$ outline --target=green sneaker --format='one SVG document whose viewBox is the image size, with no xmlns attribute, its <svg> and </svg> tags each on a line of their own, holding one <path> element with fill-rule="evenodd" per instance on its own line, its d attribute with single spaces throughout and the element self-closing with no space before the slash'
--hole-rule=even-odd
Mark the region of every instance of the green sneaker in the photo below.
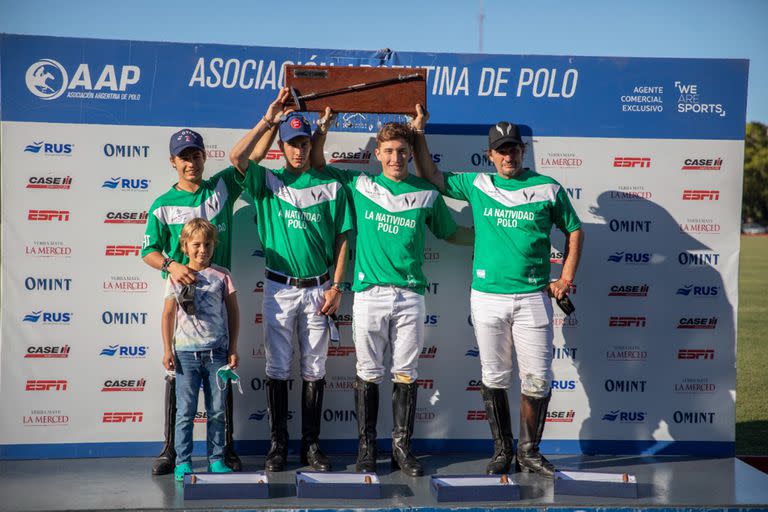
<svg viewBox="0 0 768 512">
<path fill-rule="evenodd" d="M 188 463 L 183 463 L 176 466 L 174 472 L 175 480 L 181 482 L 183 481 L 186 474 L 193 474 L 192 466 Z"/>
<path fill-rule="evenodd" d="M 226 473 L 233 472 L 233 470 L 225 464 L 223 460 L 217 460 L 209 465 L 208 470 L 211 473 Z"/>
</svg>

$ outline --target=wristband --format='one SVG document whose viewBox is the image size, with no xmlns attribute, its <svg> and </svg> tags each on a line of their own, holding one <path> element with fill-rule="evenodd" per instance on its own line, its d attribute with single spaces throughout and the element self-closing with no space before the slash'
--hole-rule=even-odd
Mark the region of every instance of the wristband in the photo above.
<svg viewBox="0 0 768 512">
<path fill-rule="evenodd" d="M 276 124 L 267 118 L 265 114 L 262 119 L 267 125 L 269 129 L 273 128 Z"/>
<path fill-rule="evenodd" d="M 174 260 L 170 258 L 165 258 L 162 265 L 161 270 L 161 272 L 169 273 L 169 267 L 170 265 Z"/>
<path fill-rule="evenodd" d="M 333 283 L 330 288 L 335 290 L 339 292 L 339 293 L 343 293 L 343 291 L 340 284 L 338 283 Z"/>
<path fill-rule="evenodd" d="M 412 128 L 412 131 L 416 134 L 424 135 L 425 131 L 424 129 Z"/>
<path fill-rule="evenodd" d="M 573 284 L 573 281 L 569 279 L 563 278 L 561 276 L 560 280 L 562 280 L 566 285 L 569 289 Z"/>
</svg>

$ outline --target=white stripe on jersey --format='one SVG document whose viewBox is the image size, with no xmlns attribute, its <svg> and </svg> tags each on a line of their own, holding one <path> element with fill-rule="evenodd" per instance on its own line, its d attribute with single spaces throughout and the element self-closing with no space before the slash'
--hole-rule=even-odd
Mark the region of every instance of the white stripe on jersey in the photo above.
<svg viewBox="0 0 768 512">
<path fill-rule="evenodd" d="M 203 203 L 196 207 L 170 206 L 163 206 L 156 209 L 153 213 L 161 222 L 167 225 L 176 224 L 183 224 L 195 218 L 201 218 L 210 220 L 221 212 L 228 198 L 228 191 L 224 179 L 219 179 L 213 194 Z"/>
<path fill-rule="evenodd" d="M 411 192 L 395 195 L 380 185 L 374 182 L 367 175 L 360 175 L 356 181 L 355 187 L 360 193 L 384 209 L 390 212 L 399 212 L 423 208 L 430 208 L 440 193 L 435 190 L 428 190 Z"/>
<path fill-rule="evenodd" d="M 491 198 L 507 207 L 516 207 L 525 204 L 548 201 L 555 204 L 557 194 L 560 190 L 560 186 L 554 183 L 537 185 L 514 191 L 501 189 L 494 186 L 489 174 L 482 173 L 477 175 L 473 183 L 477 188 Z"/>
<path fill-rule="evenodd" d="M 298 209 L 302 209 L 314 206 L 318 204 L 335 200 L 341 184 L 337 182 L 330 182 L 306 188 L 300 189 L 293 188 L 286 185 L 281 181 L 270 171 L 266 169 L 267 183 L 268 188 L 273 192 L 275 196 Z"/>
</svg>

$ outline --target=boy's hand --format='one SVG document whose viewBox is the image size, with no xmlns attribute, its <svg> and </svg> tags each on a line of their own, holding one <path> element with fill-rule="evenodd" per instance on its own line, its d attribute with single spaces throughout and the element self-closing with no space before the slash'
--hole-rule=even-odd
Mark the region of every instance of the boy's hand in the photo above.
<svg viewBox="0 0 768 512">
<path fill-rule="evenodd" d="M 428 120 L 429 120 L 429 114 L 427 110 L 420 104 L 416 104 L 415 108 L 416 110 L 416 116 L 410 123 L 412 128 L 416 130 L 424 130 Z"/>
<path fill-rule="evenodd" d="M 196 273 L 187 266 L 174 261 L 168 266 L 168 271 L 174 281 L 182 285 L 187 285 L 195 283 L 196 279 Z"/>
<path fill-rule="evenodd" d="M 330 288 L 324 292 L 325 302 L 321 309 L 318 313 L 324 315 L 329 316 L 335 314 L 339 309 L 342 297 L 342 292 L 335 288 Z"/>
<path fill-rule="evenodd" d="M 321 134 L 326 134 L 328 131 L 331 125 L 336 119 L 338 114 L 331 109 L 328 105 L 325 109 L 323 116 L 318 119 L 316 123 Z"/>
<path fill-rule="evenodd" d="M 228 363 L 231 369 L 233 370 L 237 368 L 239 364 L 239 357 L 237 353 L 235 352 L 230 352 L 228 355 Z"/>
<path fill-rule="evenodd" d="M 164 352 L 163 361 L 163 366 L 164 366 L 166 370 L 175 370 L 175 366 L 174 357 L 172 352 Z"/>
<path fill-rule="evenodd" d="M 278 91 L 278 94 L 276 98 L 269 106 L 264 116 L 264 118 L 274 125 L 279 123 L 283 115 L 287 115 L 295 110 L 295 106 L 287 107 L 286 103 L 290 98 L 290 93 L 289 89 L 284 87 Z"/>
</svg>

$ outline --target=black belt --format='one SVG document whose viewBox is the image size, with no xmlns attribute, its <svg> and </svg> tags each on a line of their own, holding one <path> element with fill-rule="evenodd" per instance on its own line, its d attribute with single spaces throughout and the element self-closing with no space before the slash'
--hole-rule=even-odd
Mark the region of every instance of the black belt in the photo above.
<svg viewBox="0 0 768 512">
<path fill-rule="evenodd" d="M 267 279 L 280 283 L 301 288 L 313 287 L 321 285 L 330 279 L 329 273 L 327 272 L 319 276 L 308 278 L 296 278 L 287 276 L 273 272 L 267 269 L 265 272 Z"/>
</svg>

